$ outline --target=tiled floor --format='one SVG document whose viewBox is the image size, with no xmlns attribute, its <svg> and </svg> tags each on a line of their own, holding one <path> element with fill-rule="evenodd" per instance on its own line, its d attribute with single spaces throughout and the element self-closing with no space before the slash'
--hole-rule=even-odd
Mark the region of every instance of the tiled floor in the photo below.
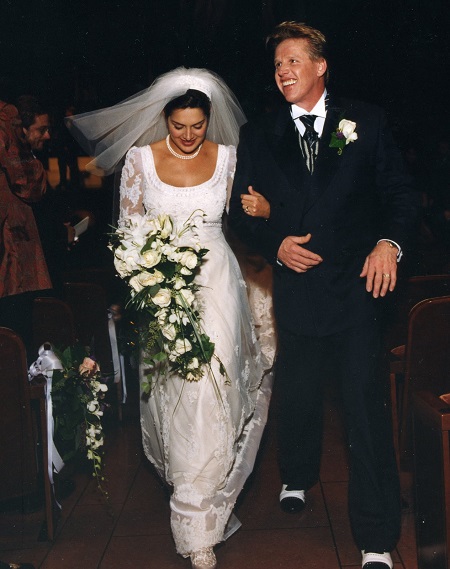
<svg viewBox="0 0 450 569">
<path fill-rule="evenodd" d="M 25 515 L 13 511 L 0 513 L 0 559 L 9 562 L 29 562 L 42 569 L 190 569 L 190 562 L 176 554 L 170 534 L 168 494 L 142 455 L 137 407 L 132 398 L 126 406 L 123 424 L 109 428 L 107 447 L 107 476 L 109 483 L 111 513 L 103 504 L 91 479 L 84 473 L 75 474 L 76 489 L 62 504 L 62 514 L 53 543 L 37 541 L 43 518 L 43 511 Z M 336 403 L 331 395 L 327 400 L 326 427 L 321 482 L 309 493 L 307 510 L 298 516 L 282 513 L 278 505 L 279 477 L 276 465 L 273 418 L 269 420 L 254 472 L 239 499 L 236 513 L 243 527 L 225 543 L 216 548 L 219 569 L 335 569 L 360 567 L 360 555 L 352 541 L 347 515 L 346 497 L 347 473 L 344 439 Z M 403 528 L 402 537 L 394 557 L 395 569 L 417 569 L 413 513 L 406 509 L 403 513 Z M 405 475 L 403 482 L 405 496 L 409 502 L 410 479 Z"/>
</svg>

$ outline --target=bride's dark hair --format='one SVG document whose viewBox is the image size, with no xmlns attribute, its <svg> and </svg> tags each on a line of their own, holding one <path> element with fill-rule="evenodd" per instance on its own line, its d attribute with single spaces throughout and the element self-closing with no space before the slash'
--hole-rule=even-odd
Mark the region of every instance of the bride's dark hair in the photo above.
<svg viewBox="0 0 450 569">
<path fill-rule="evenodd" d="M 170 117 L 174 110 L 190 108 L 200 108 L 208 119 L 210 117 L 211 107 L 211 103 L 206 94 L 201 91 L 194 89 L 189 89 L 183 94 L 173 99 L 167 103 L 163 110 L 164 115 L 166 118 Z"/>
</svg>

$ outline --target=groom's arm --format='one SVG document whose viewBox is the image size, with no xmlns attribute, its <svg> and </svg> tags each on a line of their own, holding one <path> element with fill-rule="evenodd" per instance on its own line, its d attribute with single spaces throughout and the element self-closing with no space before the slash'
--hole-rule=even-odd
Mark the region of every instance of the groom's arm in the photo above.
<svg viewBox="0 0 450 569">
<path fill-rule="evenodd" d="M 386 120 L 384 113 L 380 110 L 379 121 L 379 134 L 376 149 L 376 184 L 382 205 L 383 219 L 379 229 L 379 241 L 375 244 L 373 249 L 366 259 L 360 276 L 366 279 L 366 291 L 371 292 L 374 297 L 383 296 L 389 291 L 393 291 L 397 281 L 397 264 L 400 257 L 399 253 L 407 249 L 412 236 L 417 228 L 417 223 L 420 205 L 411 183 L 411 177 L 407 174 L 401 153 L 394 140 Z"/>
</svg>

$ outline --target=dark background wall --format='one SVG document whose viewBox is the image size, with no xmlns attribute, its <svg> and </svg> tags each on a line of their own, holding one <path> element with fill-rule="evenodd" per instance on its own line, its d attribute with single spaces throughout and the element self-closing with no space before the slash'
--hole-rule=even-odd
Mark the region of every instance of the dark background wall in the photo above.
<svg viewBox="0 0 450 569">
<path fill-rule="evenodd" d="M 2 23 L 0 38 L 0 75 L 8 81 L 14 95 L 32 93 L 56 106 L 74 102 L 78 112 L 112 104 L 147 86 L 159 74 L 179 65 L 207 67 L 221 74 L 235 91 L 249 116 L 260 111 L 273 93 L 272 69 L 264 52 L 264 37 L 276 23 L 286 19 L 304 21 L 321 29 L 327 35 L 331 50 L 332 90 L 375 102 L 386 107 L 392 118 L 394 127 L 410 136 L 425 139 L 436 127 L 447 133 L 450 126 L 446 101 L 449 81 L 450 19 L 449 0 L 93 0 L 3 0 L 0 15 Z"/>
</svg>

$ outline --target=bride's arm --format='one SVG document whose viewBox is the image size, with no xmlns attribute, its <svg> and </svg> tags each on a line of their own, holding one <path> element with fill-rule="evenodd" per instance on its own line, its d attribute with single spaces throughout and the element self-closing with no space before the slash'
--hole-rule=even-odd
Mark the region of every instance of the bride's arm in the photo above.
<svg viewBox="0 0 450 569">
<path fill-rule="evenodd" d="M 248 194 L 241 194 L 241 199 L 242 207 L 245 213 L 250 216 L 255 217 L 261 217 L 267 220 L 270 218 L 271 209 L 270 202 L 261 194 L 254 190 L 252 186 L 248 186 Z"/>
<path fill-rule="evenodd" d="M 245 213 L 253 217 L 260 217 L 266 220 L 270 218 L 271 207 L 269 201 L 261 194 L 254 190 L 252 186 L 248 186 L 248 193 L 240 195 L 241 199 L 242 207 Z M 227 190 L 227 204 L 226 211 L 229 212 L 231 193 L 236 165 L 236 147 L 230 147 L 230 155 L 228 167 Z"/>
<path fill-rule="evenodd" d="M 120 185 L 120 201 L 119 226 L 124 217 L 133 214 L 144 214 L 143 196 L 144 192 L 144 178 L 140 148 L 134 147 L 127 153 L 124 166 L 122 170 Z"/>
</svg>

